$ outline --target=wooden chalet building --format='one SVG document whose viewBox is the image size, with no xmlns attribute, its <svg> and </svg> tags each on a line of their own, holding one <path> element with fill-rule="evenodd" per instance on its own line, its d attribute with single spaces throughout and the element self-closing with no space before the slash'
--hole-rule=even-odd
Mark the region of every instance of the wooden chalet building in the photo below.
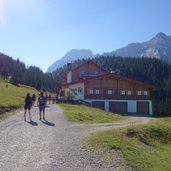
<svg viewBox="0 0 171 171">
<path fill-rule="evenodd" d="M 109 72 L 90 60 L 85 63 L 74 69 L 71 69 L 73 64 L 68 64 L 68 72 L 63 73 L 61 80 L 61 90 L 66 93 L 68 90 L 73 96 L 73 100 L 79 100 L 84 101 L 90 103 L 94 107 L 100 108 L 106 111 L 110 111 L 116 113 L 129 113 L 148 114 L 152 115 L 153 111 L 152 109 L 151 92 L 157 88 L 153 86 L 139 81 L 130 79 L 114 74 L 109 73 Z"/>
</svg>

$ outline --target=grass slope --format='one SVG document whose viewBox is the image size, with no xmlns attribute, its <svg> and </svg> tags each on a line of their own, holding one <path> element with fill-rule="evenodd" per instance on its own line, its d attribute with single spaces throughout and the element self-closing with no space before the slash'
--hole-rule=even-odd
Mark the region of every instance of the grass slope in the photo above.
<svg viewBox="0 0 171 171">
<path fill-rule="evenodd" d="M 133 170 L 144 171 L 171 171 L 171 119 L 158 119 L 157 122 L 142 126 L 138 126 L 130 127 L 98 133 L 92 136 L 88 141 L 88 142 L 95 150 L 99 150 L 107 147 L 111 150 L 116 149 L 114 150 L 119 150 L 122 152 L 123 156 L 126 161 L 127 165 L 132 167 Z"/>
<path fill-rule="evenodd" d="M 31 87 L 25 86 L 24 85 L 16 86 L 9 83 L 3 82 L 5 81 L 0 80 L 0 114 L 1 114 L 8 111 L 19 108 L 20 107 L 23 105 L 25 96 L 26 96 L 26 93 L 30 93 L 31 94 L 36 93 L 36 94 L 38 93 L 37 90 Z M 8 84 L 8 86 L 6 89 L 6 84 Z"/>
<path fill-rule="evenodd" d="M 69 121 L 72 121 L 86 124 L 91 123 L 89 124 L 96 123 L 110 123 L 125 119 L 127 117 L 121 116 L 117 114 L 106 112 L 102 110 L 85 106 L 84 105 L 80 105 L 62 104 L 58 105 L 63 109 L 65 114 Z"/>
</svg>

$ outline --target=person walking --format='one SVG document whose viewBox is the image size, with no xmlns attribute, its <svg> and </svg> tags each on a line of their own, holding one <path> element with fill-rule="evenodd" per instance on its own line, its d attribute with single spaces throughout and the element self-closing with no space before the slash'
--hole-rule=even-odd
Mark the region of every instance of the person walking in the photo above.
<svg viewBox="0 0 171 171">
<path fill-rule="evenodd" d="M 38 100 L 39 108 L 39 116 L 40 116 L 39 120 L 41 120 L 42 116 L 42 111 L 43 113 L 43 120 L 45 120 L 45 112 L 46 100 L 44 96 L 43 97 L 43 93 L 42 91 Z"/>
<path fill-rule="evenodd" d="M 32 106 L 36 105 L 35 104 L 36 96 L 34 93 L 31 98 L 32 98 Z"/>
<path fill-rule="evenodd" d="M 51 102 L 51 94 L 49 94 L 48 99 L 49 101 L 49 105 Z"/>
<path fill-rule="evenodd" d="M 24 115 L 24 121 L 26 121 L 26 115 L 28 109 L 29 116 L 30 122 L 31 120 L 31 112 L 30 112 L 32 104 L 32 100 L 30 95 L 28 92 L 25 98 L 25 99 L 24 103 L 25 101 L 24 110 L 25 108 Z"/>
</svg>

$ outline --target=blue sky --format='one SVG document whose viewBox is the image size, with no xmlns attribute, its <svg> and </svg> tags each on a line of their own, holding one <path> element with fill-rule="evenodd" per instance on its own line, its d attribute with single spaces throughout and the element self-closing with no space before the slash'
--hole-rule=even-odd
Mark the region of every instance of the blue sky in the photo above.
<svg viewBox="0 0 171 171">
<path fill-rule="evenodd" d="M 142 42 L 150 39 L 159 32 L 163 32 L 171 36 L 171 0 L 0 0 L 0 52 L 7 54 L 15 59 L 19 58 L 22 61 L 27 65 L 34 65 L 40 67 L 44 72 L 54 62 L 63 56 L 71 49 L 91 49 L 95 55 L 97 53 L 109 52 L 133 42 Z"/>
</svg>

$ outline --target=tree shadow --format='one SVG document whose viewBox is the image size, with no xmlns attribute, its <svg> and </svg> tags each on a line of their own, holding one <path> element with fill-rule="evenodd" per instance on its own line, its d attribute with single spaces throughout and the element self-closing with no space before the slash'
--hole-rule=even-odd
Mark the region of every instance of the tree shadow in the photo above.
<svg viewBox="0 0 171 171">
<path fill-rule="evenodd" d="M 36 122 L 32 120 L 26 122 L 33 126 L 38 126 L 37 122 Z"/>
<path fill-rule="evenodd" d="M 131 113 L 128 113 L 124 114 L 119 114 L 123 116 L 136 117 L 145 117 L 152 118 L 154 116 L 147 114 L 139 114 L 135 113 L 137 114 Z"/>
<path fill-rule="evenodd" d="M 127 114 L 119 114 L 123 116 L 136 117 L 142 117 L 155 118 L 170 118 L 171 116 L 171 115 L 166 115 L 162 114 L 164 115 L 160 114 L 162 115 L 156 114 L 151 115 L 147 114 L 136 114 L 131 113 Z"/>
<path fill-rule="evenodd" d="M 49 126 L 55 126 L 55 124 L 51 122 L 50 122 L 47 120 L 41 120 L 41 122 Z"/>
</svg>

